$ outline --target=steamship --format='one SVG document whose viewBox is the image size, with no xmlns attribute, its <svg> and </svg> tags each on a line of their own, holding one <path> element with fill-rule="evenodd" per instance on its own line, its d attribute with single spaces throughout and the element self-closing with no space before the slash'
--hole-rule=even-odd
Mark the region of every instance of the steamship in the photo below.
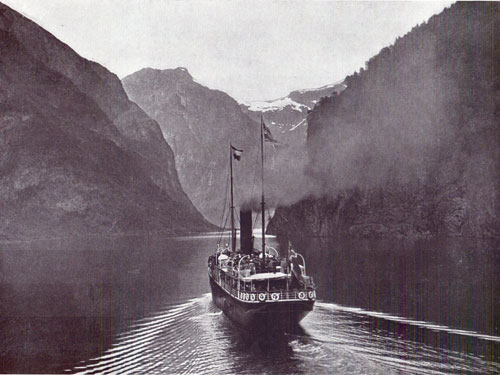
<svg viewBox="0 0 500 375">
<path fill-rule="evenodd" d="M 254 248 L 252 229 L 252 210 L 240 210 L 240 241 L 238 249 L 235 222 L 233 167 L 233 160 L 240 160 L 242 151 L 230 145 L 230 209 L 231 225 L 230 240 L 231 244 L 221 245 L 222 234 L 217 244 L 216 251 L 208 258 L 208 273 L 213 301 L 231 321 L 243 327 L 270 330 L 292 328 L 312 310 L 316 299 L 316 288 L 312 277 L 306 275 L 306 264 L 303 256 L 288 248 L 281 254 L 273 247 L 266 245 L 265 224 L 264 178 L 264 141 L 276 142 L 261 117 L 261 132 L 260 136 L 262 197 L 261 202 L 262 244 L 260 249 Z"/>
</svg>

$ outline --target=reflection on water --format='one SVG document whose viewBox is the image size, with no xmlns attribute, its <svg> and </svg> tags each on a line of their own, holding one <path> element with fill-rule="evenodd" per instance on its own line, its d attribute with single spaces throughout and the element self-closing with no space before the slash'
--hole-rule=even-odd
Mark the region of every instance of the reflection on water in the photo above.
<svg viewBox="0 0 500 375">
<path fill-rule="evenodd" d="M 294 332 L 266 337 L 257 337 L 236 327 L 212 304 L 206 272 L 206 261 L 216 239 L 209 237 L 170 239 L 154 237 L 143 238 L 135 237 L 64 242 L 45 242 L 0 245 L 0 371 L 5 372 L 154 373 L 291 373 L 338 374 L 463 373 L 500 373 L 499 349 L 500 336 L 491 320 L 498 322 L 498 248 L 490 247 L 470 254 L 473 245 L 452 246 L 427 242 L 406 245 L 395 243 L 338 242 L 303 239 L 293 243 L 306 255 L 308 272 L 316 277 L 320 301 Z"/>
</svg>

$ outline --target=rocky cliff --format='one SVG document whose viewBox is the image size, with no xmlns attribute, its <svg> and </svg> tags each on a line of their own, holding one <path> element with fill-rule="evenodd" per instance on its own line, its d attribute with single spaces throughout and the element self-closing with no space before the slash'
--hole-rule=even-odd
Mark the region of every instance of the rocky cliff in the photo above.
<svg viewBox="0 0 500 375">
<path fill-rule="evenodd" d="M 500 5 L 496 3 L 457 3 L 413 30 L 367 62 L 365 68 L 344 80 L 348 88 L 340 94 L 324 98 L 309 115 L 307 142 L 309 161 L 307 173 L 317 189 L 303 192 L 305 198 L 292 205 L 278 209 L 269 230 L 276 233 L 302 233 L 308 235 L 394 236 L 413 237 L 440 235 L 487 237 L 500 235 L 500 122 Z"/>
<path fill-rule="evenodd" d="M 197 208 L 213 223 L 220 224 L 227 193 L 229 143 L 244 150 L 241 161 L 235 164 L 235 180 L 237 187 L 236 204 L 251 204 L 255 211 L 259 209 L 260 194 L 259 127 L 261 114 L 279 144 L 265 144 L 266 190 L 266 199 L 270 206 L 283 201 L 289 202 L 294 199 L 296 190 L 292 182 L 302 173 L 307 125 L 305 119 L 307 113 L 322 96 L 343 90 L 345 86 L 341 83 L 314 89 L 293 91 L 288 97 L 268 102 L 256 102 L 249 105 L 238 103 L 228 95 L 220 91 L 210 89 L 196 82 L 185 68 L 160 70 L 147 68 L 125 77 L 122 81 L 127 94 L 151 117 L 159 123 L 166 140 L 173 148 L 182 186 Z"/>
<path fill-rule="evenodd" d="M 196 82 L 185 68 L 161 70 L 146 68 L 126 77 L 122 80 L 125 89 L 130 98 L 140 106 L 145 112 L 159 123 L 164 136 L 173 149 L 180 180 L 184 189 L 195 205 L 205 217 L 214 223 L 221 224 L 221 219 L 224 212 L 224 203 L 228 186 L 229 156 L 229 146 L 231 142 L 236 147 L 244 150 L 241 161 L 235 164 L 235 179 L 238 183 L 239 203 L 251 192 L 246 193 L 255 183 L 256 153 L 259 140 L 259 125 L 242 112 L 237 102 L 225 93 L 207 88 Z"/>
<path fill-rule="evenodd" d="M 181 188 L 177 175 L 172 151 L 163 138 L 159 126 L 127 97 L 118 78 L 101 66 L 79 56 L 69 47 L 31 21 L 0 3 L 0 237 L 5 238 L 34 238 L 98 233 L 155 232 L 178 233 L 211 228 L 193 206 Z"/>
</svg>

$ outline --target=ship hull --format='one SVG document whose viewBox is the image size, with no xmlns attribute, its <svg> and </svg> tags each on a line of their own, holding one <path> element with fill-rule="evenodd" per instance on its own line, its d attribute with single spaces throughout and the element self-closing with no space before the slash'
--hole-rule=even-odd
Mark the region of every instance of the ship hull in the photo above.
<svg viewBox="0 0 500 375">
<path fill-rule="evenodd" d="M 247 328 L 269 331 L 280 330 L 293 330 L 302 319 L 313 309 L 314 301 L 286 301 L 251 303 L 246 303 L 235 298 L 228 293 L 223 289 L 209 276 L 213 302 L 220 308 L 229 319 L 240 326 Z"/>
</svg>

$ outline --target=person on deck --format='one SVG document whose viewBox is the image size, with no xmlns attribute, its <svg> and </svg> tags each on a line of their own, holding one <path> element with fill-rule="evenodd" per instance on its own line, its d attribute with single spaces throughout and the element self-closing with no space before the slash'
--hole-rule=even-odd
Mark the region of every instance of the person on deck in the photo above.
<svg viewBox="0 0 500 375">
<path fill-rule="evenodd" d="M 300 288 L 304 286 L 304 281 L 302 275 L 302 271 L 300 267 L 298 258 L 297 253 L 293 250 L 291 250 L 290 260 L 291 266 L 291 270 L 294 277 L 293 276 L 292 283 L 292 287 L 296 287 L 298 286 Z"/>
<path fill-rule="evenodd" d="M 284 257 L 281 261 L 280 265 L 281 267 L 281 272 L 287 274 L 288 274 L 288 268 L 289 264 L 288 259 Z"/>
</svg>

